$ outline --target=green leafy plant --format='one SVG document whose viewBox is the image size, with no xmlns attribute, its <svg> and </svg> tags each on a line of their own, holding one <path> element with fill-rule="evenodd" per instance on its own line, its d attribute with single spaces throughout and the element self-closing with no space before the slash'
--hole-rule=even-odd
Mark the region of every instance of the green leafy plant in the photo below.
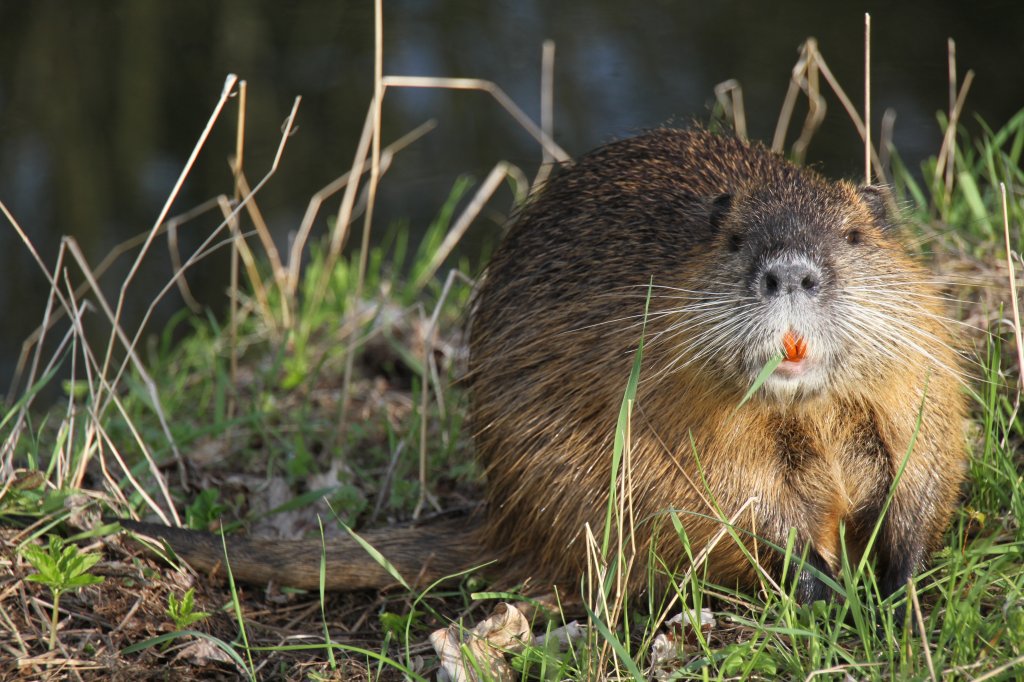
<svg viewBox="0 0 1024 682">
<path fill-rule="evenodd" d="M 194 588 L 190 588 L 179 600 L 172 591 L 168 596 L 168 605 L 166 612 L 173 621 L 177 630 L 183 630 L 204 619 L 210 616 L 210 613 L 203 611 L 196 611 L 194 601 Z"/>
<path fill-rule="evenodd" d="M 424 612 L 414 609 L 407 614 L 398 614 L 386 611 L 379 615 L 379 620 L 382 627 L 386 633 L 397 639 L 403 639 L 407 631 L 411 629 L 415 629 L 422 626 L 421 622 Z"/>
<path fill-rule="evenodd" d="M 53 598 L 50 631 L 50 649 L 55 648 L 60 597 L 65 592 L 103 582 L 103 577 L 90 574 L 89 570 L 102 558 L 100 554 L 81 552 L 77 545 L 65 544 L 61 538 L 51 535 L 46 548 L 33 544 L 24 546 L 21 551 L 22 555 L 38 572 L 27 576 L 26 580 L 43 584 L 50 588 Z"/>
<path fill-rule="evenodd" d="M 218 520 L 226 511 L 226 507 L 219 502 L 219 491 L 211 488 L 200 492 L 195 499 L 186 509 L 186 523 L 189 528 L 200 529 L 208 529 L 213 522 Z"/>
</svg>

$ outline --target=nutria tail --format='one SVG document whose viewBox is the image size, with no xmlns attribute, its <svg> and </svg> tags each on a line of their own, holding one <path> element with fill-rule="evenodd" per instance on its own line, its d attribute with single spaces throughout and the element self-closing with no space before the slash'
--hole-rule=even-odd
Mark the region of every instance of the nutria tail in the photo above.
<svg viewBox="0 0 1024 682">
<path fill-rule="evenodd" d="M 323 543 L 318 539 L 292 540 L 262 539 L 233 535 L 222 536 L 213 533 L 170 527 L 159 524 L 117 519 L 121 526 L 134 533 L 165 541 L 179 557 L 199 571 L 226 574 L 225 563 L 236 581 L 259 585 L 272 580 L 282 585 L 305 589 L 319 589 L 322 556 L 326 544 L 325 589 L 335 591 L 378 589 L 396 584 L 396 580 L 377 559 L 352 537 L 330 538 Z M 486 563 L 489 558 L 477 540 L 477 522 L 462 518 L 412 527 L 378 529 L 359 534 L 361 538 L 390 563 L 410 586 L 424 587 L 435 581 Z"/>
</svg>

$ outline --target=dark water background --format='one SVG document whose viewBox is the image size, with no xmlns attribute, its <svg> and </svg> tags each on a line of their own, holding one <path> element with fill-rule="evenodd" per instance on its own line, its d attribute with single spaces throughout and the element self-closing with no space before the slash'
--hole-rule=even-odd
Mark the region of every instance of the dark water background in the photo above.
<svg viewBox="0 0 1024 682">
<path fill-rule="evenodd" d="M 296 95 L 302 95 L 297 134 L 288 146 L 280 170 L 258 201 L 282 244 L 297 227 L 311 194 L 350 167 L 372 91 L 373 2 L 316 0 L 294 3 L 241 0 L 63 2 L 0 0 L 0 199 L 11 209 L 49 265 L 53 263 L 61 235 L 74 235 L 94 265 L 116 244 L 150 228 L 218 98 L 226 74 L 232 72 L 249 81 L 247 172 L 253 183 L 264 173 L 278 144 L 279 130 Z M 938 151 L 942 134 L 934 115 L 948 106 L 946 38 L 956 38 L 961 80 L 967 67 L 977 73 L 967 104 L 967 121 L 978 115 L 997 127 L 1024 104 L 1024 2 L 907 2 L 830 3 L 805 0 L 777 0 L 773 3 L 572 1 L 390 0 L 385 1 L 385 74 L 481 77 L 497 81 L 531 116 L 538 117 L 542 40 L 556 40 L 555 101 L 556 140 L 573 156 L 606 141 L 663 123 L 708 118 L 715 84 L 732 77 L 742 82 L 751 137 L 770 140 L 799 45 L 813 35 L 832 70 L 857 103 L 861 103 L 863 13 L 870 10 L 873 22 L 873 124 L 876 136 L 883 109 L 896 110 L 895 145 L 911 167 Z M 407 218 L 411 230 L 421 231 L 440 207 L 457 176 L 468 173 L 481 180 L 497 160 L 508 159 L 532 175 L 541 159 L 536 145 L 488 97 L 479 93 L 390 91 L 383 106 L 385 143 L 432 117 L 440 127 L 400 156 L 380 187 L 377 225 Z M 42 318 L 48 286 L 7 222 L 0 226 L 0 390 L 6 388 L 22 341 Z M 233 187 L 226 161 L 234 146 L 233 107 L 228 110 L 171 211 L 172 215 Z M 862 174 L 862 144 L 835 97 L 829 96 L 829 115 L 808 156 L 832 176 Z M 129 320 L 140 314 L 172 270 L 162 241 L 147 260 L 130 298 Z M 212 257 L 189 276 L 193 287 L 214 312 L 223 309 L 227 259 Z M 216 223 L 212 218 L 183 227 L 182 248 L 194 247 Z M 497 234 L 497 223 L 485 218 L 470 231 L 477 242 Z M 154 331 L 182 304 L 175 293 L 160 308 Z M 130 258 L 106 280 L 120 282 Z M 509 208 L 507 196 L 494 204 L 497 214 Z"/>
</svg>

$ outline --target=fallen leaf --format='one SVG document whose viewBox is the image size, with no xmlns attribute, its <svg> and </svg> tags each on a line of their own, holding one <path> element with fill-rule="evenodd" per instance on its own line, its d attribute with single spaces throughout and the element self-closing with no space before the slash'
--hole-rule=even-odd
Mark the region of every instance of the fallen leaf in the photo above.
<svg viewBox="0 0 1024 682">
<path fill-rule="evenodd" d="M 530 634 L 529 623 L 523 614 L 513 605 L 501 602 L 493 611 L 491 616 L 468 631 L 463 630 L 458 624 L 434 632 L 428 637 L 442 663 L 437 679 L 452 682 L 475 682 L 480 679 L 495 680 L 499 682 L 511 682 L 519 677 L 504 658 L 504 653 L 520 651 Z"/>
</svg>

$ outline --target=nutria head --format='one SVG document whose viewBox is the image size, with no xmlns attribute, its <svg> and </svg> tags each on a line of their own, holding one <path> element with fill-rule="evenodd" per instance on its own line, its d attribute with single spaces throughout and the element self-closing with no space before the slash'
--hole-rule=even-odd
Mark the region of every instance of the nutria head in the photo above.
<svg viewBox="0 0 1024 682">
<path fill-rule="evenodd" d="M 884 188 L 827 182 L 807 172 L 790 175 L 771 184 L 753 183 L 711 200 L 708 219 L 716 233 L 712 258 L 705 260 L 713 280 L 704 283 L 704 289 L 729 295 L 718 300 L 732 307 L 732 314 L 719 319 L 715 326 L 730 333 L 702 330 L 722 348 L 717 358 L 739 389 L 750 385 L 770 360 L 781 353 L 784 359 L 764 384 L 763 398 L 787 402 L 840 391 L 844 393 L 880 374 L 879 357 L 904 357 L 928 346 L 927 337 L 915 339 L 910 325 L 893 318 L 907 315 L 899 290 L 912 286 L 915 271 L 896 237 L 887 206 L 889 198 Z"/>
</svg>

